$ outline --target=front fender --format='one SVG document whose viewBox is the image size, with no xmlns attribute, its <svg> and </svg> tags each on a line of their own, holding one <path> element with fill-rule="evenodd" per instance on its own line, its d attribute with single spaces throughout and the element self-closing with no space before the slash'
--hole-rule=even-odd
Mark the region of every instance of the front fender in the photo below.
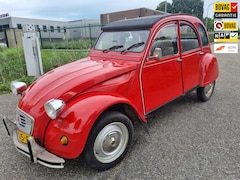
<svg viewBox="0 0 240 180">
<path fill-rule="evenodd" d="M 213 54 L 208 53 L 204 55 L 202 59 L 202 75 L 200 81 L 200 86 L 204 87 L 205 86 L 209 84 L 217 79 L 219 75 L 219 69 L 217 59 Z"/>
<path fill-rule="evenodd" d="M 81 154 L 84 149 L 88 136 L 93 125 L 98 117 L 109 107 L 115 104 L 123 103 L 131 105 L 128 99 L 118 96 L 114 95 L 104 94 L 91 93 L 79 97 L 74 99 L 67 104 L 59 118 L 51 121 L 48 126 L 45 135 L 45 146 L 47 150 L 63 158 L 72 159 L 77 157 Z M 67 145 L 63 145 L 59 142 L 62 136 L 67 136 L 69 141 Z"/>
</svg>

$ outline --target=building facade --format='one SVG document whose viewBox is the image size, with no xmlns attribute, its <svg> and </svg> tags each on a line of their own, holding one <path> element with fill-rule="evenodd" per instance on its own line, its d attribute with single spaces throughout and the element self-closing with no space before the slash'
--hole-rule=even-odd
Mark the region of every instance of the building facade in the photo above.
<svg viewBox="0 0 240 180">
<path fill-rule="evenodd" d="M 158 15 L 164 14 L 166 13 L 161 11 L 155 10 L 154 10 L 146 8 L 137 8 L 139 9 L 134 9 L 123 11 L 114 12 L 102 14 L 100 16 L 102 26 L 103 25 L 107 24 L 111 22 L 119 20 L 126 19 L 134 18 L 147 16 Z"/>
<path fill-rule="evenodd" d="M 114 12 L 102 14 L 100 15 L 100 19 L 85 19 L 73 21 L 61 21 L 38 19 L 29 18 L 13 17 L 8 14 L 8 13 L 0 15 L 0 43 L 6 43 L 7 36 L 5 31 L 8 29 L 15 29 L 25 31 L 34 31 L 38 32 L 38 36 L 43 40 L 49 41 L 58 40 L 71 40 L 76 39 L 87 38 L 92 39 L 97 38 L 101 30 L 101 26 L 117 20 L 127 19 L 147 16 L 165 14 L 165 12 L 150 9 L 146 8 L 140 8 L 138 9 L 134 9 L 123 11 Z"/>
<path fill-rule="evenodd" d="M 87 20 L 65 21 L 58 21 L 50 20 L 36 19 L 28 18 L 14 17 L 7 15 L 1 16 L 0 14 L 0 42 L 5 42 L 6 44 L 6 29 L 21 29 L 23 32 L 28 31 L 34 31 L 38 32 L 38 35 L 43 39 L 50 40 L 50 41 L 54 39 L 65 39 L 63 40 L 70 39 L 85 38 L 89 36 L 90 35 L 94 37 L 97 37 L 101 31 L 100 20 L 94 20 L 96 19 L 91 20 Z M 90 28 L 92 28 L 91 32 L 89 32 Z"/>
<path fill-rule="evenodd" d="M 93 19 L 81 19 L 83 20 L 69 21 L 67 24 L 67 31 L 68 35 L 71 39 L 86 38 L 97 38 L 101 31 L 101 26 L 100 21 L 98 18 L 97 20 Z"/>
</svg>

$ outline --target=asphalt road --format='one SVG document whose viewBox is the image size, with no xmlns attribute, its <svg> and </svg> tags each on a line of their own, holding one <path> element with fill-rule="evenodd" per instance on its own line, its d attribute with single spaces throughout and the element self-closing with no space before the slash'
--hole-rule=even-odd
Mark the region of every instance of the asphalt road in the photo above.
<svg viewBox="0 0 240 180">
<path fill-rule="evenodd" d="M 149 137 L 138 123 L 135 127 L 135 138 L 132 147 L 124 160 L 117 166 L 109 170 L 103 172 L 99 172 L 89 169 L 81 158 L 74 160 L 67 160 L 65 169 L 50 169 L 37 164 L 32 164 L 29 159 L 15 150 L 12 140 L 7 134 L 2 124 L 0 124 L 0 152 L 1 156 L 0 175 L 0 180 L 11 179 L 69 179 L 170 179 L 178 180 L 185 179 L 195 180 L 202 179 L 231 180 L 240 179 L 240 75 L 240 61 L 239 54 L 216 54 L 219 61 L 220 69 L 220 76 L 216 85 L 215 92 L 210 101 L 203 103 L 198 101 L 195 93 L 191 93 L 184 97 L 152 113 L 149 119 L 150 135 Z M 16 105 L 19 97 L 10 94 L 0 95 L 0 116 L 5 115 L 11 118 L 14 117 Z"/>
</svg>

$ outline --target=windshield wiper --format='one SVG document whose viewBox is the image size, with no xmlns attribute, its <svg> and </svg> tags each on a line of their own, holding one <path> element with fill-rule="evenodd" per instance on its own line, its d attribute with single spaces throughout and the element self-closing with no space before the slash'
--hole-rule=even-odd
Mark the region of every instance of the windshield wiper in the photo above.
<svg viewBox="0 0 240 180">
<path fill-rule="evenodd" d="M 117 45 L 113 46 L 109 48 L 103 50 L 102 52 L 104 53 L 111 50 L 119 49 L 125 47 L 122 45 Z"/>
<path fill-rule="evenodd" d="M 146 43 L 144 42 L 138 42 L 140 43 L 136 43 L 125 49 L 121 51 L 121 54 L 126 51 L 130 51 L 128 50 L 139 47 L 143 45 L 144 44 Z"/>
</svg>

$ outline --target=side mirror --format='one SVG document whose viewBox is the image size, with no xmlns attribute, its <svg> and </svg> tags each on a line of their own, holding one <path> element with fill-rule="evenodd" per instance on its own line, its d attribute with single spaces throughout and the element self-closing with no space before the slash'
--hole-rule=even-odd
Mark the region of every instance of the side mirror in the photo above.
<svg viewBox="0 0 240 180">
<path fill-rule="evenodd" d="M 157 59 L 161 59 L 162 57 L 162 49 L 160 48 L 155 48 L 153 52 L 153 55 L 149 57 L 150 60 Z"/>
<path fill-rule="evenodd" d="M 160 48 L 155 48 L 153 53 L 153 57 L 160 59 L 162 58 L 162 49 Z"/>
</svg>

